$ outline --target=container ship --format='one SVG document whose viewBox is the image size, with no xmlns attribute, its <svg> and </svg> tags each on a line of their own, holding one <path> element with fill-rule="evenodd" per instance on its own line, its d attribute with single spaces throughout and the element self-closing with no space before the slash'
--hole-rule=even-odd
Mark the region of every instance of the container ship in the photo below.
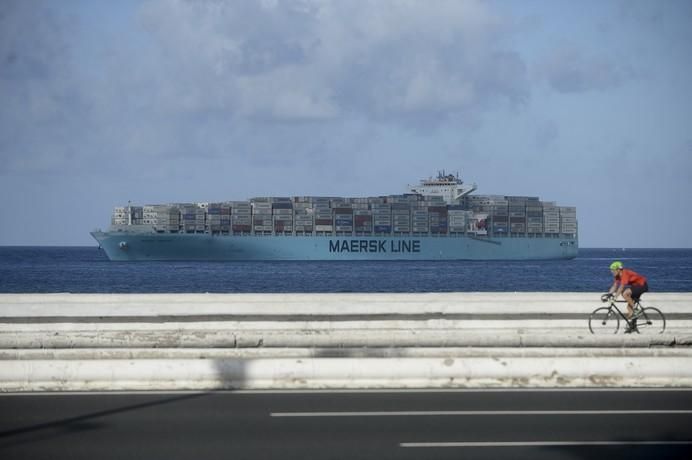
<svg viewBox="0 0 692 460">
<path fill-rule="evenodd" d="M 202 261 L 281 260 L 538 260 L 575 258 L 578 251 L 578 238 L 576 208 L 541 200 L 537 197 L 474 194 L 477 185 L 464 183 L 458 176 L 441 171 L 437 176 L 422 180 L 419 184 L 408 187 L 407 194 L 356 198 L 315 196 L 299 197 L 258 197 L 243 201 L 162 204 L 139 206 L 130 205 L 115 207 L 108 231 L 95 230 L 91 233 L 110 260 L 119 261 L 152 260 L 198 260 Z"/>
</svg>

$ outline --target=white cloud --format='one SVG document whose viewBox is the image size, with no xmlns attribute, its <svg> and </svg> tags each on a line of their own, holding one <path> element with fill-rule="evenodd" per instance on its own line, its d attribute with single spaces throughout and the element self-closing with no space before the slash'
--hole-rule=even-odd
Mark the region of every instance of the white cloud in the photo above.
<svg viewBox="0 0 692 460">
<path fill-rule="evenodd" d="M 605 54 L 588 54 L 573 46 L 564 46 L 552 50 L 543 60 L 539 66 L 539 72 L 548 82 L 553 89 L 562 93 L 578 93 L 592 91 L 601 91 L 615 88 L 634 78 L 634 71 L 620 60 L 611 58 Z"/>
<path fill-rule="evenodd" d="M 104 165 L 141 164 L 163 158 L 227 156 L 231 145 L 252 145 L 256 135 L 272 139 L 277 152 L 287 142 L 303 142 L 304 153 L 296 144 L 295 158 L 314 158 L 315 151 L 309 138 L 316 132 L 315 122 L 340 126 L 355 121 L 355 127 L 372 123 L 431 129 L 450 119 L 477 119 L 496 103 L 515 105 L 529 98 L 529 84 L 521 56 L 511 48 L 509 23 L 485 2 L 446 0 L 432 2 L 381 0 L 217 1 L 152 0 L 139 5 L 116 24 L 109 24 L 108 9 L 99 16 L 72 13 L 50 3 L 9 3 L 0 17 L 0 89 L 4 103 L 0 108 L 0 153 L 11 158 L 0 167 L 3 172 L 52 169 L 64 156 L 80 159 L 65 167 L 95 170 Z M 346 139 L 325 139 L 324 155 L 345 149 L 355 140 L 350 133 Z M 286 123 L 293 132 L 277 128 Z M 55 161 L 45 159 L 52 151 Z"/>
<path fill-rule="evenodd" d="M 487 96 L 514 100 L 525 97 L 528 91 L 522 64 L 515 53 L 512 58 L 518 63 L 511 76 L 491 75 L 508 69 L 496 66 L 498 56 L 507 56 L 502 47 L 503 23 L 483 2 L 440 1 L 430 4 L 419 2 L 361 0 L 352 2 L 329 1 L 225 2 L 176 2 L 153 0 L 142 9 L 141 20 L 157 39 L 175 84 L 192 81 L 199 91 L 189 90 L 199 107 L 215 107 L 220 100 L 224 109 L 240 115 L 284 119 L 330 119 L 346 112 L 395 120 L 400 114 L 452 112 L 477 109 Z"/>
</svg>

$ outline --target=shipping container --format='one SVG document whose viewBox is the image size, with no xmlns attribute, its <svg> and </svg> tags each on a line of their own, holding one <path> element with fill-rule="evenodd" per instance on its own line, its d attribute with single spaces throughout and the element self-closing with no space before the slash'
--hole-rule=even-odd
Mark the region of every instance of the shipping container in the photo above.
<svg viewBox="0 0 692 460">
<path fill-rule="evenodd" d="M 543 218 L 539 217 L 528 217 L 527 219 L 527 223 L 530 224 L 537 224 L 542 225 L 544 222 Z"/>
<path fill-rule="evenodd" d="M 526 229 L 526 225 L 522 223 L 511 223 L 510 225 L 510 229 L 512 233 L 525 233 Z"/>
</svg>

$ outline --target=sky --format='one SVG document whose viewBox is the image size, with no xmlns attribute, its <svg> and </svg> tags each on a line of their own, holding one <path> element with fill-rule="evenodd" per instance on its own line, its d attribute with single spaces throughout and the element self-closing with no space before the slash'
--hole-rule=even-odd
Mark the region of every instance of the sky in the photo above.
<svg viewBox="0 0 692 460">
<path fill-rule="evenodd" d="M 241 200 L 257 196 L 371 196 L 396 194 L 443 169 L 477 185 L 477 194 L 524 195 L 577 207 L 581 247 L 692 248 L 692 2 L 687 0 L 487 0 L 213 0 L 205 1 L 161 0 L 0 0 L 0 245 L 96 245 L 88 231 L 108 227 L 114 205 Z"/>
</svg>

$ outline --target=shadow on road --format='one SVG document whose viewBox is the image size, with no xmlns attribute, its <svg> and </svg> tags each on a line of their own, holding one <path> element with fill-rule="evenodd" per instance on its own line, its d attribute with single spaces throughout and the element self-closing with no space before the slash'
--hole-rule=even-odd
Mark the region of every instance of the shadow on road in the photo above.
<svg viewBox="0 0 692 460">
<path fill-rule="evenodd" d="M 57 420 L 0 431 L 0 450 L 4 448 L 38 440 L 43 440 L 70 433 L 90 431 L 100 429 L 105 426 L 102 418 L 122 413 L 140 410 L 152 407 L 175 403 L 203 397 L 211 394 L 210 393 L 194 393 L 177 395 L 172 397 L 165 397 L 140 403 L 103 410 Z M 6 411 L 2 410 L 6 422 L 13 415 Z M 152 396 L 143 395 L 143 397 L 151 398 Z"/>
</svg>

